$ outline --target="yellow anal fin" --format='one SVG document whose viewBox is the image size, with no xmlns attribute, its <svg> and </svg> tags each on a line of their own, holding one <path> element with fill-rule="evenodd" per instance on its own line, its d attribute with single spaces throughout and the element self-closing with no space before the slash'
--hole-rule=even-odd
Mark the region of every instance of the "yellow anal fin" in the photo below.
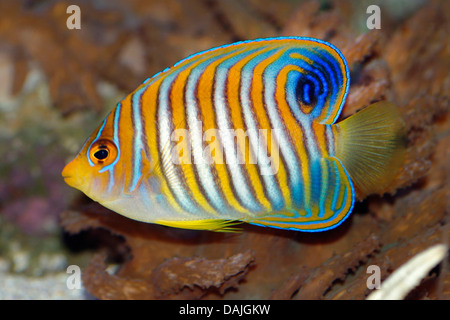
<svg viewBox="0 0 450 320">
<path fill-rule="evenodd" d="M 278 212 L 273 212 L 261 218 L 247 221 L 252 224 L 276 228 L 309 232 L 317 232 L 335 228 L 345 220 L 351 212 L 354 202 L 354 193 L 353 186 L 346 171 L 338 159 L 331 157 L 321 159 L 317 166 L 312 166 L 312 180 L 315 182 L 309 186 L 304 186 L 310 188 L 310 199 L 307 199 L 301 208 L 286 209 Z"/>
<path fill-rule="evenodd" d="M 238 232 L 242 230 L 236 226 L 242 222 L 234 220 L 212 219 L 206 219 L 204 220 L 177 221 L 161 220 L 155 221 L 155 223 L 167 226 L 185 229 L 200 230 L 206 230 L 218 232 Z"/>
</svg>

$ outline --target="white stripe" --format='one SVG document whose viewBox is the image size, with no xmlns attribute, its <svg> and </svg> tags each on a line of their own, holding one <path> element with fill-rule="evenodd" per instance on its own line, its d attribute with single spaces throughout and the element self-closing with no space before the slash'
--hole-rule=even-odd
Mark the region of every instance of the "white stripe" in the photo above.
<svg viewBox="0 0 450 320">
<path fill-rule="evenodd" d="M 286 100 L 289 106 L 291 113 L 294 117 L 299 123 L 302 128 L 302 131 L 306 139 L 306 147 L 310 156 L 311 156 L 310 161 L 313 161 L 321 157 L 320 151 L 317 144 L 315 142 L 312 131 L 312 121 L 310 115 L 305 114 L 301 111 L 299 103 L 295 94 L 295 85 L 294 88 L 290 87 L 286 89 Z M 287 79 L 286 86 L 290 85 L 289 84 L 289 79 Z M 292 72 L 297 72 L 296 70 Z"/>
<path fill-rule="evenodd" d="M 302 173 L 300 169 L 300 164 L 297 158 L 296 153 L 289 138 L 288 139 L 286 128 L 284 122 L 280 117 L 277 110 L 278 108 L 275 99 L 276 85 L 275 80 L 279 70 L 274 68 L 273 62 L 272 66 L 269 65 L 264 72 L 263 76 L 264 84 L 264 97 L 268 114 L 273 127 L 275 133 L 274 137 L 286 162 L 289 172 L 289 177 L 292 187 L 304 185 L 302 178 Z"/>
<path fill-rule="evenodd" d="M 215 77 L 214 106 L 216 111 L 218 127 L 223 144 L 223 148 L 227 165 L 229 169 L 236 192 L 242 203 L 252 211 L 259 212 L 262 208 L 252 194 L 242 172 L 242 169 L 237 160 L 237 152 L 236 147 L 234 144 L 234 137 L 231 133 L 235 130 L 232 126 L 227 104 L 223 95 L 227 78 L 228 69 L 233 65 L 227 59 L 228 64 L 219 65 L 217 69 Z"/>
<path fill-rule="evenodd" d="M 266 153 L 267 147 L 267 141 L 261 141 L 259 134 L 259 128 L 257 125 L 252 109 L 250 92 L 254 69 L 259 61 L 261 57 L 257 59 L 255 58 L 242 68 L 241 84 L 240 91 L 241 101 L 245 124 L 248 130 L 248 134 L 250 143 L 250 148 L 262 171 L 264 168 L 261 167 L 263 158 L 267 157 Z M 264 174 L 262 177 L 266 189 L 271 202 L 275 207 L 283 205 L 283 197 L 277 183 L 275 175 Z"/>
<path fill-rule="evenodd" d="M 302 131 L 306 138 L 306 145 L 310 158 L 309 157 L 310 163 L 311 163 L 321 158 L 321 154 L 319 148 L 318 143 L 316 143 L 313 136 L 312 121 L 302 121 L 301 124 L 303 131 Z"/>
<path fill-rule="evenodd" d="M 331 125 L 326 125 L 326 130 L 325 130 L 327 141 L 327 149 L 329 153 L 330 156 L 334 156 L 335 154 L 335 143 L 334 136 L 332 130 Z"/>
<path fill-rule="evenodd" d="M 135 130 L 133 137 L 133 147 L 134 157 L 132 173 L 132 181 L 129 190 L 130 192 L 135 189 L 142 174 L 142 150 L 144 150 L 143 145 L 143 137 L 141 120 L 140 107 L 140 100 L 142 95 L 148 87 L 144 86 L 135 93 L 132 97 L 132 114 Z"/>
<path fill-rule="evenodd" d="M 210 164 L 206 163 L 203 154 L 203 138 L 202 123 L 198 121 L 197 114 L 199 107 L 196 100 L 195 91 L 196 86 L 200 77 L 204 71 L 203 65 L 212 63 L 208 60 L 195 68 L 194 68 L 189 76 L 186 89 L 186 97 L 187 119 L 188 124 L 191 137 L 192 148 L 191 148 L 195 165 L 201 185 L 207 194 L 208 198 L 219 211 L 226 208 L 226 205 L 223 200 L 211 170 Z"/>
<path fill-rule="evenodd" d="M 170 85 L 174 79 L 181 70 L 176 70 L 178 71 L 168 75 L 163 81 L 160 86 L 159 97 L 158 115 L 159 145 L 159 154 L 162 155 L 163 150 L 167 143 L 171 143 L 171 136 L 173 129 L 172 117 L 169 106 Z M 178 169 L 174 166 L 172 158 L 164 163 L 164 170 L 171 173 L 171 186 L 176 198 L 180 201 L 181 207 L 192 213 L 198 212 L 199 208 L 195 204 L 189 196 L 185 186 L 178 173 Z M 167 151 L 172 152 L 171 147 Z"/>
</svg>

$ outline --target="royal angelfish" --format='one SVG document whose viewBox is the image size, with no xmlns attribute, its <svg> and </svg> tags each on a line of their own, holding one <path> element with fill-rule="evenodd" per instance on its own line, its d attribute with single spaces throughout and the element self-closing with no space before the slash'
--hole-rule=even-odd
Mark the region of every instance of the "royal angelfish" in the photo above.
<svg viewBox="0 0 450 320">
<path fill-rule="evenodd" d="M 403 121 L 396 107 L 386 102 L 375 103 L 341 122 L 335 123 L 344 105 L 350 82 L 347 62 L 339 50 L 327 42 L 310 38 L 288 37 L 239 42 L 194 54 L 148 79 L 117 105 L 85 143 L 77 157 L 65 167 L 62 174 L 66 182 L 113 211 L 135 220 L 180 228 L 227 231 L 237 222 L 302 231 L 322 231 L 334 228 L 343 222 L 352 210 L 356 195 L 361 196 L 384 191 L 403 163 L 404 145 Z"/>
</svg>

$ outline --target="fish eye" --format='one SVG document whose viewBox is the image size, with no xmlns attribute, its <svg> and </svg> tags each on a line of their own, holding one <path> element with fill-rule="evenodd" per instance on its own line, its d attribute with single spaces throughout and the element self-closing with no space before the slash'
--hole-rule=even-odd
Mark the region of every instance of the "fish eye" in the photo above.
<svg viewBox="0 0 450 320">
<path fill-rule="evenodd" d="M 101 140 L 96 142 L 91 146 L 90 151 L 90 157 L 91 161 L 95 164 L 103 165 L 107 165 L 113 162 L 116 158 L 118 154 L 117 148 L 113 142 L 109 140 Z"/>
<path fill-rule="evenodd" d="M 99 160 L 104 160 L 109 156 L 109 152 L 105 145 L 104 148 L 100 148 L 97 152 L 94 153 L 94 157 Z"/>
</svg>

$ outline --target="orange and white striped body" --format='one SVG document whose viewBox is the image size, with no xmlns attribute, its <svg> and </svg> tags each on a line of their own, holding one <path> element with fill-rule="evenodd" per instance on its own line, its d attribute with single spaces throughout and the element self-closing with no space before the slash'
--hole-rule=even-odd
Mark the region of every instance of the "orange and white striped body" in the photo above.
<svg viewBox="0 0 450 320">
<path fill-rule="evenodd" d="M 85 144 L 77 158 L 66 167 L 63 173 L 67 182 L 114 211 L 136 220 L 184 228 L 203 229 L 226 229 L 228 221 L 241 221 L 265 226 L 306 231 L 321 231 L 336 227 L 349 215 L 353 206 L 355 193 L 352 181 L 339 157 L 341 128 L 334 124 L 344 104 L 349 85 L 349 72 L 344 57 L 334 46 L 319 40 L 307 38 L 274 38 L 242 42 L 213 49 L 193 55 L 147 80 L 117 105 Z"/>
</svg>

